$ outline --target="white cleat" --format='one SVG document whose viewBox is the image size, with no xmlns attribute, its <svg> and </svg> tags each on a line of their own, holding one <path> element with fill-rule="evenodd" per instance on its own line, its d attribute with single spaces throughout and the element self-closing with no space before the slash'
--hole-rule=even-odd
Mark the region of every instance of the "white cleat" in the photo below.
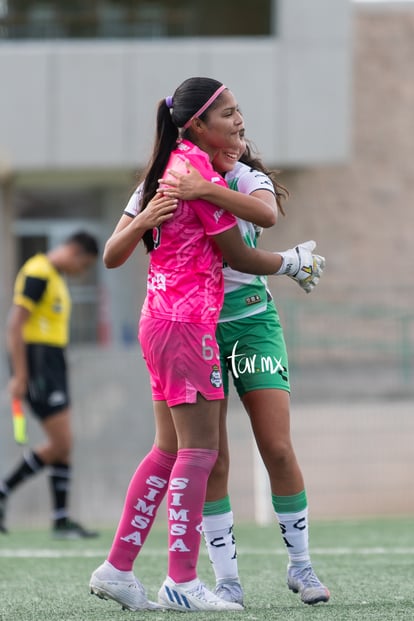
<svg viewBox="0 0 414 621">
<path fill-rule="evenodd" d="M 163 608 L 185 612 L 204 611 L 244 611 L 243 606 L 237 603 L 223 600 L 207 589 L 203 583 L 198 579 L 185 583 L 178 584 L 168 577 L 160 588 L 158 595 L 158 602 Z"/>
<path fill-rule="evenodd" d="M 303 603 L 313 605 L 322 602 L 328 602 L 330 595 L 328 588 L 324 585 L 320 581 L 313 570 L 311 564 L 303 568 L 292 566 L 288 567 L 288 571 L 287 582 L 288 588 L 294 592 L 299 594 Z"/>
<path fill-rule="evenodd" d="M 243 590 L 239 581 L 240 580 L 234 579 L 236 580 L 224 580 L 219 582 L 215 587 L 214 592 L 219 598 L 228 602 L 235 602 L 243 606 Z"/>
<path fill-rule="evenodd" d="M 123 608 L 131 611 L 160 609 L 162 607 L 148 599 L 144 587 L 134 575 L 132 571 L 122 571 L 118 570 L 106 560 L 102 565 L 97 568 L 92 574 L 89 585 L 91 594 L 97 595 L 100 599 L 111 599 L 120 604 Z"/>
</svg>

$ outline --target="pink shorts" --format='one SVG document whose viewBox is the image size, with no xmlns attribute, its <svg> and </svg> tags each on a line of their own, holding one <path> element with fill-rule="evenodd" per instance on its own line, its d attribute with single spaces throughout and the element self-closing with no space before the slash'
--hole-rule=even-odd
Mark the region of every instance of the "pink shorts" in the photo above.
<svg viewBox="0 0 414 621">
<path fill-rule="evenodd" d="M 150 376 L 153 401 L 166 401 L 169 407 L 186 403 L 195 403 L 199 392 L 206 400 L 219 400 L 224 398 L 218 345 L 215 336 L 216 324 L 194 324 L 153 318 L 142 315 L 139 326 L 139 339 L 144 357 Z"/>
</svg>

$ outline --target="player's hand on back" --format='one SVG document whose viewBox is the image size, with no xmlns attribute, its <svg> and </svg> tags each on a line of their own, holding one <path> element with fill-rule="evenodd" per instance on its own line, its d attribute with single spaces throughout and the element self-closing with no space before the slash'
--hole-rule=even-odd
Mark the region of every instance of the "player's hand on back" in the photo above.
<svg viewBox="0 0 414 621">
<path fill-rule="evenodd" d="M 187 159 L 186 164 L 187 174 L 182 174 L 172 169 L 167 169 L 167 179 L 159 179 L 160 186 L 158 192 L 162 193 L 166 196 L 173 197 L 184 200 L 194 200 L 202 197 L 205 189 L 205 184 L 209 183 Z"/>
<path fill-rule="evenodd" d="M 144 210 L 139 213 L 141 225 L 147 229 L 151 229 L 160 225 L 164 222 L 172 217 L 178 205 L 178 200 L 175 198 L 162 195 L 164 194 L 157 193 L 149 202 Z"/>
</svg>

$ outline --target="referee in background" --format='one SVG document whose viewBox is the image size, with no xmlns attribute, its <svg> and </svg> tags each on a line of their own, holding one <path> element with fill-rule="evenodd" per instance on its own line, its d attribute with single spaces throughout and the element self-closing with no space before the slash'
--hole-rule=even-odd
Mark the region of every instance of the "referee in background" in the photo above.
<svg viewBox="0 0 414 621">
<path fill-rule="evenodd" d="M 71 307 L 71 297 L 63 275 L 75 276 L 82 274 L 95 263 L 98 253 L 97 240 L 87 232 L 79 231 L 45 254 L 37 254 L 27 260 L 21 268 L 15 282 L 13 303 L 7 324 L 7 345 L 11 368 L 9 391 L 11 399 L 25 399 L 47 438 L 42 445 L 25 453 L 22 460 L 7 477 L 0 481 L 0 532 L 7 533 L 5 522 L 6 505 L 10 494 L 22 484 L 34 475 L 49 467 L 52 504 L 52 533 L 56 538 L 69 539 L 95 537 L 97 533 L 86 529 L 69 517 L 68 505 L 71 482 L 71 457 L 73 444 L 70 409 L 70 402 L 65 351 L 68 342 Z"/>
</svg>

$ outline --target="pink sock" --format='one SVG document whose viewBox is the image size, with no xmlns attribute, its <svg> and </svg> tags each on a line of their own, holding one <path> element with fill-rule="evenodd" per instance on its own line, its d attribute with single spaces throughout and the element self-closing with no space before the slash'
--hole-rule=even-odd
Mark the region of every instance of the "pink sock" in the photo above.
<svg viewBox="0 0 414 621">
<path fill-rule="evenodd" d="M 165 495 L 169 478 L 177 455 L 160 450 L 155 444 L 152 449 L 141 462 L 131 480 L 127 491 L 122 514 L 107 560 L 116 568 L 123 571 L 132 570 L 133 564 L 150 531 L 158 509 Z"/>
<path fill-rule="evenodd" d="M 202 512 L 205 499 L 207 480 L 217 458 L 218 451 L 206 449 L 182 449 L 178 451 L 176 462 L 171 474 L 167 497 L 168 509 L 169 544 L 168 569 L 168 576 L 177 583 L 188 582 L 197 577 L 196 569 L 199 552 L 201 534 Z"/>
</svg>

